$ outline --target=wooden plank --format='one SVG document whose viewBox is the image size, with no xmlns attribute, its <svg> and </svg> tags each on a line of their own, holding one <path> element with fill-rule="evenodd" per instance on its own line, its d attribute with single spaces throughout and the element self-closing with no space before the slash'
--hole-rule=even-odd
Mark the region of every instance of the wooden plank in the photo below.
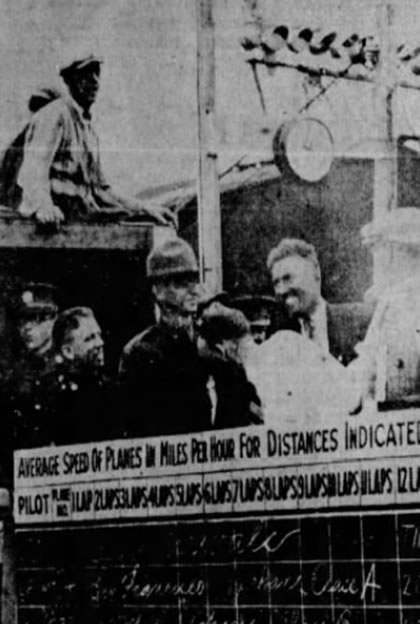
<svg viewBox="0 0 420 624">
<path fill-rule="evenodd" d="M 58 230 L 41 228 L 32 222 L 0 216 L 0 248 L 45 248 L 86 249 L 145 250 L 150 249 L 158 230 L 167 229 L 152 224 L 132 223 L 125 222 L 102 224 L 85 224 L 79 223 L 62 225 Z"/>
<path fill-rule="evenodd" d="M 337 78 L 342 80 L 372 84 L 376 81 L 373 75 L 354 74 L 349 73 L 347 69 L 341 70 L 332 70 L 326 67 L 320 68 L 314 65 L 306 65 L 299 63 L 293 63 L 286 61 L 276 61 L 254 58 L 250 58 L 246 61 L 251 67 L 254 65 L 262 65 L 271 68 L 278 67 L 295 71 L 312 76 Z M 405 80 L 399 80 L 395 85 L 396 88 L 408 89 L 416 91 L 420 91 L 420 83 L 412 82 Z"/>
<path fill-rule="evenodd" d="M 17 601 L 18 603 L 16 584 L 16 560 L 17 554 L 16 550 L 14 526 L 13 520 L 9 511 L 5 516 L 1 522 L 1 568 L 2 572 L 1 613 L 1 621 L 4 624 L 17 624 Z"/>
</svg>

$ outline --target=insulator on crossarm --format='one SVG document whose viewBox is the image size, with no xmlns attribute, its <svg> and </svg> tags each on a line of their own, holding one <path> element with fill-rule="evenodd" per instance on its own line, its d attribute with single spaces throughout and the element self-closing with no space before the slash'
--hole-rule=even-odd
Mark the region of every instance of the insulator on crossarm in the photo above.
<svg viewBox="0 0 420 624">
<path fill-rule="evenodd" d="M 366 38 L 358 39 L 354 39 L 352 43 L 347 45 L 345 47 L 343 43 L 343 50 L 345 50 L 350 62 L 355 65 L 360 64 L 364 64 L 366 60 L 364 50 L 366 42 Z"/>
<path fill-rule="evenodd" d="M 404 44 L 397 47 L 397 56 L 399 61 L 404 62 L 408 62 L 414 59 L 420 55 L 420 46 L 413 47 L 406 44 Z"/>
<path fill-rule="evenodd" d="M 357 33 L 353 33 L 353 34 L 346 38 L 342 43 L 342 47 L 347 48 L 351 48 L 360 42 L 360 38 L 358 34 Z"/>
<path fill-rule="evenodd" d="M 310 43 L 313 39 L 314 33 L 310 28 L 305 28 L 300 30 L 293 36 L 289 36 L 287 44 L 289 49 L 293 52 L 300 53 L 304 51 L 308 48 Z"/>
<path fill-rule="evenodd" d="M 376 37 L 370 36 L 366 38 L 366 43 L 364 47 L 364 51 L 366 59 L 365 66 L 370 70 L 374 69 L 378 63 L 379 59 L 380 50 L 378 41 Z"/>
<path fill-rule="evenodd" d="M 258 47 L 261 43 L 261 30 L 258 24 L 254 22 L 249 22 L 251 23 L 246 24 L 240 38 L 240 44 L 245 51 L 253 50 Z"/>
<path fill-rule="evenodd" d="M 327 52 L 336 39 L 338 33 L 332 32 L 324 36 L 317 42 L 312 42 L 309 46 L 311 53 L 317 55 Z"/>
<path fill-rule="evenodd" d="M 287 45 L 288 35 L 289 37 L 289 31 L 288 27 L 284 25 L 280 25 L 273 28 L 268 29 L 263 32 L 261 40 L 261 44 L 264 50 L 270 53 L 274 53 L 283 48 Z"/>
<path fill-rule="evenodd" d="M 329 49 L 330 54 L 333 59 L 340 59 L 342 56 L 338 49 L 334 46 L 331 46 Z"/>
</svg>

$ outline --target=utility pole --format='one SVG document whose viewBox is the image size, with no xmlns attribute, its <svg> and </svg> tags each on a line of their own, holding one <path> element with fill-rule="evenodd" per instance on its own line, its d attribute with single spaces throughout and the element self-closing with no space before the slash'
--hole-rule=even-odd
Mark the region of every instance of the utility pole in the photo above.
<svg viewBox="0 0 420 624">
<path fill-rule="evenodd" d="M 213 0 L 196 0 L 197 47 L 197 90 L 198 114 L 198 195 L 199 253 L 201 278 L 209 293 L 214 294 L 222 289 L 222 252 L 220 198 L 217 165 L 217 146 L 215 124 L 215 42 L 213 8 Z"/>
<path fill-rule="evenodd" d="M 394 8 L 391 0 L 382 0 L 377 7 L 377 27 L 379 34 L 379 61 L 376 70 L 376 80 L 374 96 L 377 151 L 374 160 L 373 224 L 379 225 L 385 216 L 397 208 L 398 179 L 398 169 L 397 148 L 394 125 L 394 97 L 397 81 L 395 57 L 395 47 L 393 43 L 394 17 Z M 379 295 L 388 280 L 387 275 L 389 263 L 389 248 L 383 244 L 374 244 L 372 248 L 373 264 L 373 292 Z"/>
<path fill-rule="evenodd" d="M 393 41 L 394 17 L 394 8 L 391 0 L 382 0 L 377 9 L 377 22 L 379 34 L 379 61 L 376 73 L 375 98 L 375 119 L 377 134 L 378 153 L 375 159 L 374 180 L 374 220 L 379 220 L 397 207 L 397 149 L 394 130 L 393 101 L 396 87 L 395 52 Z"/>
</svg>

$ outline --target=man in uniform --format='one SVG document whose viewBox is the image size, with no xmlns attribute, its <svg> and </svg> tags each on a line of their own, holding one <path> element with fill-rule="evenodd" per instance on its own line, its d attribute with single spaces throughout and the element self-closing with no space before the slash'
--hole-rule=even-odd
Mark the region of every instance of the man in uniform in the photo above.
<svg viewBox="0 0 420 624">
<path fill-rule="evenodd" d="M 66 310 L 59 314 L 54 324 L 52 335 L 54 355 L 49 370 L 43 380 L 44 400 L 43 431 L 44 443 L 65 444 L 86 442 L 107 439 L 110 435 L 110 418 L 112 414 L 112 390 L 104 370 L 104 343 L 101 330 L 91 309 L 84 307 L 75 307 Z"/>
<path fill-rule="evenodd" d="M 29 283 L 22 288 L 13 299 L 11 306 L 11 314 L 14 332 L 16 339 L 12 347 L 11 361 L 8 368 L 4 373 L 2 382 L 4 391 L 3 398 L 9 406 L 8 411 L 12 414 L 13 426 L 19 445 L 36 443 L 38 423 L 42 400 L 41 380 L 47 369 L 52 356 L 52 327 L 57 316 L 58 308 L 55 299 L 55 291 L 52 285 L 43 283 Z"/>
<path fill-rule="evenodd" d="M 17 179 L 18 186 L 22 189 L 21 200 L 18 210 L 22 216 L 31 217 L 44 224 L 58 224 L 63 221 L 100 216 L 104 214 L 118 216 L 134 214 L 147 216 L 161 224 L 174 223 L 174 215 L 168 210 L 158 206 L 147 206 L 136 199 L 122 196 L 113 191 L 105 179 L 101 168 L 98 139 L 91 121 L 91 108 L 96 99 L 100 82 L 101 58 L 94 53 L 81 51 L 60 66 L 60 75 L 66 85 L 66 92 L 43 107 L 34 114 L 25 135 L 22 164 Z"/>
<path fill-rule="evenodd" d="M 32 356 L 35 358 L 47 360 L 52 346 L 52 330 L 54 322 L 57 316 L 58 309 L 55 299 L 54 289 L 52 285 L 41 283 L 31 283 L 24 287 L 19 295 L 17 304 L 14 309 L 18 335 L 21 341 L 22 350 L 27 357 Z"/>
<path fill-rule="evenodd" d="M 331 304 L 325 301 L 321 294 L 321 270 L 314 246 L 300 239 L 283 239 L 269 254 L 267 264 L 270 272 L 275 293 L 284 316 L 278 329 L 288 329 L 302 334 L 317 344 L 323 352 L 329 353 L 345 365 L 356 357 L 355 346 L 363 339 L 368 327 L 372 313 L 371 307 L 362 303 Z"/>
<path fill-rule="evenodd" d="M 120 364 L 121 397 L 126 415 L 126 436 L 140 436 L 163 435 L 199 431 L 211 427 L 211 404 L 207 386 L 208 378 L 205 363 L 199 356 L 195 339 L 194 320 L 197 310 L 199 294 L 199 276 L 197 260 L 191 247 L 181 238 L 172 238 L 151 251 L 147 259 L 146 269 L 158 311 L 158 322 L 133 338 L 125 347 Z"/>
</svg>

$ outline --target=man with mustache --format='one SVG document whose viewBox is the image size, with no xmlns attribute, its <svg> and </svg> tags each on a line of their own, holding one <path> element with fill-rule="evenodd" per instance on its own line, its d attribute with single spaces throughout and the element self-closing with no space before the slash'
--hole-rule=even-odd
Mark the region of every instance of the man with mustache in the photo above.
<svg viewBox="0 0 420 624">
<path fill-rule="evenodd" d="M 331 304 L 325 301 L 321 293 L 321 271 L 319 261 L 314 246 L 300 239 L 282 239 L 278 245 L 269 253 L 267 265 L 270 272 L 276 297 L 279 302 L 283 316 L 278 329 L 289 329 L 302 334 L 317 344 L 322 351 L 329 353 L 346 366 L 356 356 L 355 347 L 364 337 L 371 317 L 372 311 L 370 307 L 362 303 Z"/>
</svg>

